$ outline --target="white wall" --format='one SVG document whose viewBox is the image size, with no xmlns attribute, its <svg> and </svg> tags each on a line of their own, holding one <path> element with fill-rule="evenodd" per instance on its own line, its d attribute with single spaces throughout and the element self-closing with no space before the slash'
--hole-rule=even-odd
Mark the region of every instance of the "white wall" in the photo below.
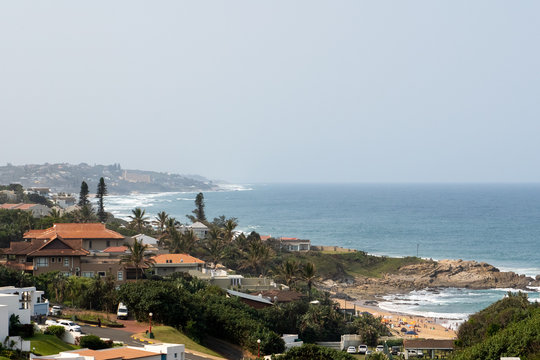
<svg viewBox="0 0 540 360">
<path fill-rule="evenodd" d="M 8 338 L 9 332 L 9 321 L 8 306 L 6 305 L 0 305 L 0 340 L 2 343 L 7 336 Z"/>
<path fill-rule="evenodd" d="M 144 348 L 145 350 L 162 354 L 166 354 L 166 360 L 185 360 L 185 346 L 182 344 L 173 344 L 163 343 L 161 344 L 149 345 L 145 345 Z"/>
</svg>

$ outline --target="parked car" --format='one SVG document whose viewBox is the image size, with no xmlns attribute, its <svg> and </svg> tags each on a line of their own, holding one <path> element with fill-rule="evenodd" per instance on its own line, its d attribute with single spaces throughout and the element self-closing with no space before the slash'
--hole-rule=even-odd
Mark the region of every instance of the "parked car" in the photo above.
<svg viewBox="0 0 540 360">
<path fill-rule="evenodd" d="M 365 353 L 369 350 L 368 349 L 367 345 L 359 345 L 358 348 L 358 353 L 361 354 L 367 354 Z"/>
<path fill-rule="evenodd" d="M 347 353 L 352 353 L 352 354 L 356 353 L 356 347 L 354 346 L 349 346 L 347 349 Z"/>
<path fill-rule="evenodd" d="M 391 350 L 391 354 L 394 355 L 398 355 L 400 351 L 400 346 L 392 346 Z"/>
<path fill-rule="evenodd" d="M 384 346 L 382 345 L 378 345 L 375 350 L 377 352 L 383 352 L 384 350 Z"/>
<path fill-rule="evenodd" d="M 423 353 L 422 350 L 410 349 L 407 350 L 408 356 L 409 357 L 416 357 L 421 358 L 423 357 Z"/>
<path fill-rule="evenodd" d="M 117 310 L 117 319 L 127 319 L 128 317 L 128 310 L 126 306 L 122 303 L 119 303 Z"/>
<path fill-rule="evenodd" d="M 53 316 L 60 316 L 61 314 L 61 310 L 62 310 L 61 306 L 55 305 L 56 306 L 52 306 L 50 313 Z"/>
<path fill-rule="evenodd" d="M 59 320 L 58 323 L 58 325 L 64 326 L 65 329 L 72 332 L 81 332 L 81 327 L 77 324 L 69 320 Z"/>
<path fill-rule="evenodd" d="M 49 319 L 45 321 L 45 325 L 50 326 L 59 325 L 56 321 L 52 319 Z"/>
</svg>

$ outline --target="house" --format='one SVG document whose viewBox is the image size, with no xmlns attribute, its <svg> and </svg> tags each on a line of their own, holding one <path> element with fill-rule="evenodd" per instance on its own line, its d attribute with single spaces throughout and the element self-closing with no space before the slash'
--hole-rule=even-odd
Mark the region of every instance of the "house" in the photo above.
<svg viewBox="0 0 540 360">
<path fill-rule="evenodd" d="M 30 341 L 26 341 L 19 337 L 9 337 L 9 320 L 12 315 L 18 316 L 20 324 L 30 324 L 33 316 L 37 315 L 36 312 L 48 311 L 48 301 L 44 301 L 42 297 L 43 291 L 36 291 L 36 287 L 18 288 L 10 287 L 0 287 L 0 338 L 4 344 L 11 344 L 16 348 L 25 351 L 30 351 Z"/>
<path fill-rule="evenodd" d="M 16 204 L 6 203 L 0 205 L 0 209 L 11 210 L 19 210 L 31 213 L 33 217 L 38 218 L 46 216 L 50 213 L 50 208 L 44 205 L 40 204 L 30 204 L 20 203 Z"/>
<path fill-rule="evenodd" d="M 412 354 L 414 354 L 414 359 L 419 352 L 420 349 L 426 358 L 435 358 L 435 356 L 441 357 L 442 356 L 447 357 L 449 353 L 453 352 L 455 347 L 454 344 L 454 340 L 438 339 L 405 339 L 403 344 L 404 346 L 404 351 L 405 359 L 408 359 L 409 357 L 413 358 Z"/>
<path fill-rule="evenodd" d="M 121 347 L 117 347 L 99 350 L 81 349 L 61 352 L 57 354 L 42 356 L 30 355 L 30 359 L 44 359 L 51 360 L 55 359 L 68 360 L 152 360 L 185 360 L 185 346 L 182 344 L 174 344 L 160 343 L 162 344 L 146 345 L 142 347 L 127 346 Z"/>
<path fill-rule="evenodd" d="M 304 240 L 296 238 L 282 237 L 280 238 L 279 239 L 281 248 L 286 250 L 289 251 L 309 251 L 310 249 L 311 243 L 310 245 L 310 240 Z"/>
<path fill-rule="evenodd" d="M 1 261 L 5 266 L 37 275 L 52 271 L 57 271 L 66 276 L 74 275 L 88 277 L 112 275 L 117 283 L 121 283 L 127 280 L 136 278 L 135 273 L 136 269 L 121 262 L 128 248 L 123 246 L 123 236 L 111 230 L 106 229 L 103 224 L 54 224 L 53 227 L 43 230 L 30 230 L 24 234 L 25 242 L 11 242 L 9 248 L 0 249 L 3 257 Z"/>
<path fill-rule="evenodd" d="M 235 288 L 241 288 L 245 290 L 250 290 L 255 291 L 275 289 L 277 288 L 277 284 L 270 279 L 265 277 L 244 278 L 244 276 L 236 274 L 229 274 L 226 270 L 220 269 L 211 269 L 202 267 L 201 271 L 190 270 L 189 274 L 193 276 L 209 282 L 213 285 L 215 285 L 224 289 Z"/>
<path fill-rule="evenodd" d="M 89 251 L 101 251 L 112 246 L 122 246 L 125 240 L 124 236 L 112 230 L 107 229 L 103 223 L 60 223 L 54 225 L 50 228 L 42 230 L 30 230 L 22 236 L 26 240 L 42 240 L 51 239 L 58 237 L 66 241 L 82 241 L 82 248 Z"/>
<path fill-rule="evenodd" d="M 186 254 L 161 254 L 151 258 L 155 261 L 153 267 L 153 274 L 163 276 L 169 275 L 176 272 L 189 272 L 190 270 L 197 271 L 201 271 L 204 267 L 205 263 L 204 261 Z"/>
<path fill-rule="evenodd" d="M 74 196 L 68 195 L 53 195 L 52 197 L 52 201 L 63 209 L 67 209 L 68 207 L 73 206 L 77 204 L 77 200 Z"/>
<path fill-rule="evenodd" d="M 12 190 L 0 190 L 0 199 L 4 198 L 4 200 L 9 202 L 11 201 L 13 202 L 17 200 L 17 194 Z"/>
<path fill-rule="evenodd" d="M 196 222 L 189 226 L 188 225 L 188 229 L 191 229 L 196 236 L 200 239 L 205 239 L 207 236 L 209 229 L 207 226 L 200 222 Z"/>
</svg>

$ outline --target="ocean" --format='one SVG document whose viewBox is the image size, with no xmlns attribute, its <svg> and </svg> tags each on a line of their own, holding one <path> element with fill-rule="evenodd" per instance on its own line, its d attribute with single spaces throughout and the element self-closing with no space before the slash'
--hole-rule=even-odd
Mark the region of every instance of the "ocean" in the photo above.
<svg viewBox="0 0 540 360">
<path fill-rule="evenodd" d="M 334 245 L 361 250 L 377 255 L 400 256 L 417 256 L 435 259 L 457 259 L 485 261 L 504 271 L 512 271 L 534 277 L 540 273 L 540 184 L 258 184 L 254 185 L 230 186 L 228 191 L 204 193 L 206 216 L 210 220 L 221 215 L 238 218 L 238 229 L 246 232 L 255 231 L 262 235 L 282 236 L 309 239 L 316 245 Z M 504 296 L 505 290 L 478 290 L 449 289 L 441 291 L 425 291 L 386 297 L 380 307 L 403 312 L 462 319 Z M 183 223 L 189 223 L 186 217 L 194 208 L 195 193 L 160 193 L 120 196 L 106 196 L 105 209 L 119 217 L 126 218 L 134 207 L 142 207 L 150 217 L 163 210 Z M 531 292 L 529 298 L 538 299 L 538 292 Z"/>
</svg>

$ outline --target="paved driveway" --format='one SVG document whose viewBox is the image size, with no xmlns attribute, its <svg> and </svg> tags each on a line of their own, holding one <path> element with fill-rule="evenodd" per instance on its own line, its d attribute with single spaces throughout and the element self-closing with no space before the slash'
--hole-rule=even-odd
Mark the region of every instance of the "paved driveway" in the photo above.
<svg viewBox="0 0 540 360">
<path fill-rule="evenodd" d="M 136 340 L 131 337 L 135 332 L 140 332 L 145 331 L 133 331 L 134 327 L 131 327 L 131 331 L 129 326 L 126 328 L 113 328 L 97 327 L 85 325 L 81 325 L 81 328 L 84 334 L 90 334 L 98 336 L 102 338 L 108 338 L 115 341 L 121 341 L 130 346 L 140 346 L 144 344 L 144 343 Z M 186 360 L 201 360 L 216 359 L 212 357 L 206 357 L 202 355 L 197 355 L 186 352 Z"/>
</svg>

